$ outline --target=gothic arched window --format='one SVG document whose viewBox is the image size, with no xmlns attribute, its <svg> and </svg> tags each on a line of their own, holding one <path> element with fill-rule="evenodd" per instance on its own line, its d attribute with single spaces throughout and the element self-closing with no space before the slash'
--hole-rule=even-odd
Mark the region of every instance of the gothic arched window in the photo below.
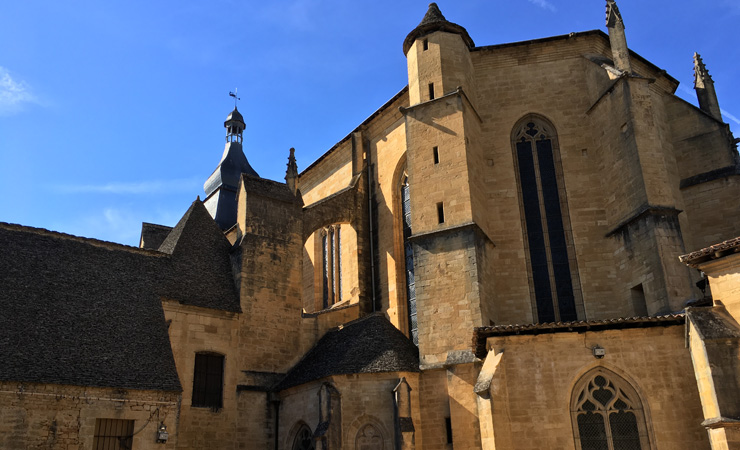
<svg viewBox="0 0 740 450">
<path fill-rule="evenodd" d="M 334 224 L 321 230 L 322 292 L 322 304 L 323 308 L 327 308 L 341 301 L 342 297 L 341 244 L 341 231 L 340 224 Z"/>
<path fill-rule="evenodd" d="M 602 368 L 597 368 L 584 376 L 579 382 L 574 390 L 571 405 L 571 413 L 577 449 L 584 450 L 648 450 L 650 446 L 642 404 L 636 391 L 624 380 L 613 373 Z"/>
<path fill-rule="evenodd" d="M 383 450 L 384 447 L 383 442 L 383 437 L 379 430 L 373 424 L 367 424 L 359 430 L 356 439 L 355 450 Z"/>
<path fill-rule="evenodd" d="M 313 435 L 309 427 L 303 424 L 298 431 L 295 436 L 292 447 L 292 450 L 315 450 Z"/>
<path fill-rule="evenodd" d="M 411 218 L 410 195 L 408 176 L 404 174 L 400 187 L 401 195 L 401 217 L 403 228 L 403 242 L 406 282 L 407 305 L 409 328 L 409 336 L 416 345 L 418 345 L 418 330 L 416 300 L 414 266 L 413 246 L 409 239 L 412 233 L 411 226 Z"/>
<path fill-rule="evenodd" d="M 537 323 L 578 320 L 577 306 L 582 310 L 582 305 L 571 232 L 567 210 L 567 205 L 557 142 L 557 136 L 553 127 L 540 117 L 530 115 L 521 120 L 515 128 L 512 136 L 518 175 L 523 223 L 525 232 L 531 291 L 535 300 L 534 309 Z"/>
</svg>

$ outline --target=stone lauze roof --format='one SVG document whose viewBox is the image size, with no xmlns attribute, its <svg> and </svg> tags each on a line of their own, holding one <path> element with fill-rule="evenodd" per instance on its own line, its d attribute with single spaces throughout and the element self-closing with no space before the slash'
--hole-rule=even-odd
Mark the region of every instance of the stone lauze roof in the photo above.
<svg viewBox="0 0 740 450">
<path fill-rule="evenodd" d="M 418 349 L 407 337 L 396 328 L 381 314 L 372 314 L 347 324 L 340 328 L 327 332 L 320 340 L 277 386 L 275 390 L 282 390 L 333 375 L 388 372 L 419 372 Z"/>
<path fill-rule="evenodd" d="M 165 298 L 179 301 L 183 304 L 239 312 L 239 303 L 231 272 L 229 256 L 230 245 L 200 202 L 196 201 L 164 243 L 166 252 L 145 250 L 26 227 L 0 223 L 0 361 L 0 380 L 11 381 L 174 391 L 181 390 L 171 349 L 161 301 Z"/>
</svg>

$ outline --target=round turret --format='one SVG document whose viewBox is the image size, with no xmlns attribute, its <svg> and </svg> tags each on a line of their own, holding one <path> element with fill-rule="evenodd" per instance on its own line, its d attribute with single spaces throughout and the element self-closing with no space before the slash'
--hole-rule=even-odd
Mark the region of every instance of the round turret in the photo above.
<svg viewBox="0 0 740 450">
<path fill-rule="evenodd" d="M 426 14 L 418 26 L 408 34 L 403 43 L 403 48 L 404 54 L 407 54 L 414 42 L 419 38 L 437 31 L 441 31 L 455 34 L 459 34 L 467 46 L 472 49 L 475 46 L 473 41 L 465 28 L 457 24 L 447 21 L 439 9 L 436 3 L 430 3 Z"/>
</svg>

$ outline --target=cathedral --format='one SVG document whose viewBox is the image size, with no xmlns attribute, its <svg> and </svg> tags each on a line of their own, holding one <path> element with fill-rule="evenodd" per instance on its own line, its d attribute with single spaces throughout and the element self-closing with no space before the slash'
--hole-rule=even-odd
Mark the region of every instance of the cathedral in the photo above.
<svg viewBox="0 0 740 450">
<path fill-rule="evenodd" d="M 105 449 L 442 450 L 562 449 L 571 450 L 740 449 L 740 162 L 736 140 L 722 119 L 712 78 L 698 53 L 693 56 L 698 108 L 675 95 L 679 81 L 628 48 L 623 18 L 614 0 L 606 0 L 606 29 L 479 47 L 464 27 L 448 20 L 434 3 L 401 43 L 407 61 L 408 84 L 314 162 L 300 172 L 291 148 L 284 181 L 261 178 L 248 161 L 250 149 L 243 147 L 244 119 L 236 108 L 227 116 L 224 154 L 200 194 L 174 227 L 143 223 L 139 248 L 0 222 L 0 448 Z"/>
</svg>

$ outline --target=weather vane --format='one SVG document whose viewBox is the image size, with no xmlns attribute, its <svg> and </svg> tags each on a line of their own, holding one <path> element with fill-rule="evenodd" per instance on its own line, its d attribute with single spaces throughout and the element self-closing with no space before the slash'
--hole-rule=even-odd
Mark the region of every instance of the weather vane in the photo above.
<svg viewBox="0 0 740 450">
<path fill-rule="evenodd" d="M 235 110 L 237 107 L 237 101 L 241 99 L 237 96 L 237 88 L 235 88 L 234 92 L 229 91 L 229 96 L 234 97 L 235 105 Z"/>
</svg>

